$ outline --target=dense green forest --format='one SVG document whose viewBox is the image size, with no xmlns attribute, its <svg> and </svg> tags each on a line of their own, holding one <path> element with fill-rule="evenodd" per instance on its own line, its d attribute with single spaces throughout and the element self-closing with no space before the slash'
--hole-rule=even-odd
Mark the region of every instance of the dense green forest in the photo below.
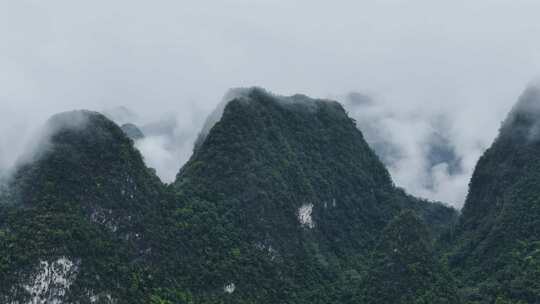
<svg viewBox="0 0 540 304">
<path fill-rule="evenodd" d="M 244 90 L 225 105 L 219 120 L 201 134 L 192 156 L 171 185 L 163 184 L 133 146 L 133 140 L 145 136 L 133 124 L 120 127 L 97 112 L 77 111 L 58 114 L 48 121 L 41 141 L 0 189 L 0 303 L 17 303 L 355 303 L 540 303 L 540 186 L 540 92 L 534 88 L 526 91 L 503 125 L 499 137 L 480 160 L 470 183 L 470 190 L 462 215 L 443 204 L 414 198 L 395 186 L 383 164 L 365 141 L 360 130 L 339 103 L 296 95 L 289 97 L 277 96 L 258 88 Z"/>
<path fill-rule="evenodd" d="M 540 90 L 532 87 L 525 91 L 502 125 L 499 135 L 493 144 L 480 159 L 470 182 L 470 191 L 463 209 L 459 225 L 453 232 L 454 243 L 448 254 L 448 260 L 453 271 L 461 283 L 464 295 L 478 303 L 540 303 L 540 295 L 538 285 L 540 278 L 539 258 L 540 222 L 540 134 Z"/>
</svg>

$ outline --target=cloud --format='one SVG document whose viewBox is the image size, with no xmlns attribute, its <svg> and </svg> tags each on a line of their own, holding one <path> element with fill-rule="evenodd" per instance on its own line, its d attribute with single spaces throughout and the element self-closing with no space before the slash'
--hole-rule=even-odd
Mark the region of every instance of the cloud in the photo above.
<svg viewBox="0 0 540 304">
<path fill-rule="evenodd" d="M 6 136 L 1 136 L 0 147 L 0 191 L 1 193 L 10 181 L 10 179 L 17 168 L 37 160 L 54 147 L 51 144 L 51 139 L 60 129 L 71 129 L 82 128 L 89 122 L 88 117 L 90 112 L 84 111 L 69 111 L 67 112 L 57 113 L 36 127 L 30 124 L 19 124 L 8 126 L 7 131 L 4 129 Z M 9 118 L 13 119 L 13 116 Z"/>
<path fill-rule="evenodd" d="M 477 160 L 490 143 L 490 139 L 494 137 L 495 129 L 479 138 L 472 138 L 470 142 L 462 142 L 470 130 L 459 128 L 457 125 L 464 109 L 459 107 L 430 108 L 416 103 L 411 103 L 406 106 L 396 107 L 392 100 L 376 99 L 360 93 L 351 93 L 341 98 L 350 116 L 357 120 L 357 125 L 364 135 L 367 141 L 387 166 L 395 183 L 399 186 L 404 188 L 414 195 L 451 204 L 461 208 L 468 190 L 468 183 Z"/>
<path fill-rule="evenodd" d="M 2 109 L 2 118 L 0 124 L 0 177 L 3 176 L 5 178 L 12 172 L 16 163 L 25 155 L 29 154 L 28 150 L 32 149 L 32 143 L 40 132 L 39 128 L 45 123 L 45 119 L 39 119 L 40 123 L 35 125 L 32 123 L 28 123 L 25 116 L 17 111 L 8 109 Z"/>
<path fill-rule="evenodd" d="M 181 163 L 181 158 L 176 156 L 175 150 L 168 149 L 169 143 L 167 136 L 154 136 L 150 137 L 147 137 L 137 141 L 136 146 L 144 156 L 147 166 L 154 168 L 164 182 L 172 182 L 178 172 L 180 161 Z M 174 167 L 169 165 L 174 164 Z"/>
<path fill-rule="evenodd" d="M 142 154 L 145 162 L 147 166 L 155 169 L 157 174 L 163 181 L 168 183 L 173 182 L 182 165 L 186 162 L 192 154 L 196 138 L 203 125 L 205 112 L 194 105 L 181 112 L 163 114 L 154 118 L 145 117 L 124 106 L 107 110 L 108 116 L 119 125 L 127 123 L 134 123 L 144 134 L 143 138 L 135 140 L 135 146 Z"/>
<path fill-rule="evenodd" d="M 540 138 L 540 87 L 538 83 L 532 83 L 523 93 L 516 104 L 512 109 L 502 126 L 501 133 L 506 136 L 509 135 L 517 139 L 522 139 L 528 142 L 537 142 Z"/>
</svg>

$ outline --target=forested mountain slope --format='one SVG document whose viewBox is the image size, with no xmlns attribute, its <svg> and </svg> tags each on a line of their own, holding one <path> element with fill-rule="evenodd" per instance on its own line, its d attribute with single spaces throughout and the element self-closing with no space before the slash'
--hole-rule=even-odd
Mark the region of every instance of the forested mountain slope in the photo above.
<svg viewBox="0 0 540 304">
<path fill-rule="evenodd" d="M 207 282 L 215 282 L 214 290 L 230 281 L 235 283 L 237 293 L 249 292 L 248 298 L 264 291 L 276 301 L 286 301 L 291 294 L 302 294 L 296 301 L 324 303 L 332 300 L 323 296 L 340 291 L 323 289 L 354 285 L 361 289 L 360 282 L 345 282 L 341 280 L 359 280 L 363 275 L 368 254 L 376 244 L 382 230 L 391 219 L 405 209 L 411 209 L 431 223 L 432 234 L 437 234 L 442 227 L 453 222 L 456 217 L 456 212 L 442 205 L 420 201 L 409 196 L 394 186 L 386 169 L 366 143 L 360 132 L 338 102 L 311 99 L 301 95 L 289 97 L 275 96 L 259 88 L 247 89 L 227 104 L 221 118 L 200 142 L 193 156 L 178 175 L 175 187 L 182 200 L 189 203 L 188 211 L 191 215 L 197 209 L 212 215 L 220 224 L 213 227 L 215 238 L 208 243 L 210 255 L 201 254 L 198 258 L 213 260 L 223 266 L 204 280 L 206 287 L 212 286 Z M 256 258 L 258 269 L 249 269 L 249 274 L 241 265 Z M 199 230 L 192 238 L 211 238 L 203 228 Z"/>
<path fill-rule="evenodd" d="M 143 161 L 132 142 L 120 128 L 100 114 L 86 111 L 67 112 L 53 117 L 44 128 L 47 132 L 36 151 L 14 172 L 0 198 L 0 300 L 9 303 L 355 303 L 366 291 L 374 255 L 392 220 L 406 210 L 428 225 L 421 231 L 420 243 L 426 245 L 456 221 L 457 213 L 446 206 L 415 199 L 394 186 L 387 171 L 366 143 L 360 131 L 337 102 L 311 99 L 301 95 L 283 98 L 256 88 L 240 91 L 224 105 L 223 115 L 201 137 L 192 157 L 179 173 L 176 182 L 164 186 Z M 420 267 L 438 269 L 431 259 L 419 259 Z M 417 288 L 418 295 L 433 290 L 430 286 Z M 453 299 L 445 292 L 444 298 Z"/>
<path fill-rule="evenodd" d="M 427 228 L 417 216 L 410 211 L 403 211 L 385 227 L 381 238 L 372 255 L 366 278 L 364 296 L 360 299 L 359 303 L 423 303 L 427 304 L 460 303 L 456 287 L 456 283 L 446 268 L 437 258 Z"/>
<path fill-rule="evenodd" d="M 470 189 L 455 236 L 456 240 L 455 250 L 450 254 L 450 263 L 461 280 L 470 299 L 485 303 L 492 303 L 497 299 L 503 303 L 540 303 L 540 238 L 540 89 L 532 87 L 525 91 L 501 127 L 499 136 L 481 158 L 478 163 L 470 183 Z"/>
<path fill-rule="evenodd" d="M 153 245 L 151 233 L 153 217 L 159 217 L 160 203 L 164 188 L 159 179 L 146 168 L 139 152 L 134 149 L 131 140 L 126 137 L 120 128 L 100 114 L 86 111 L 73 111 L 59 114 L 51 118 L 44 127 L 45 133 L 27 164 L 21 165 L 9 182 L 9 192 L 3 203 L 0 226 L 0 302 L 29 303 L 87 303 L 92 299 L 97 302 L 121 299 L 127 303 L 143 294 L 144 290 L 130 289 L 145 272 L 147 267 L 146 259 Z"/>
</svg>

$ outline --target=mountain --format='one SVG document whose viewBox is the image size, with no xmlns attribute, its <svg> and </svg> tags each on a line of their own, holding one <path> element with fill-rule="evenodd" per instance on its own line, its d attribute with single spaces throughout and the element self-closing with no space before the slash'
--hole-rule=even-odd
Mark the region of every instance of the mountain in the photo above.
<svg viewBox="0 0 540 304">
<path fill-rule="evenodd" d="M 136 288 L 137 280 L 145 273 L 147 257 L 154 244 L 151 237 L 152 217 L 158 216 L 164 188 L 158 178 L 145 167 L 139 152 L 133 148 L 132 142 L 119 127 L 100 114 L 86 111 L 74 111 L 55 115 L 44 126 L 45 133 L 29 161 L 18 168 L 11 180 L 9 187 L 9 207 L 3 206 L 0 217 L 0 268 L 3 274 L 0 278 L 0 302 L 27 303 L 70 303 L 81 302 L 112 303 L 117 299 L 128 301 L 144 295 L 144 291 Z"/>
<path fill-rule="evenodd" d="M 351 117 L 355 119 L 367 142 L 383 162 L 398 179 L 411 175 L 411 169 L 416 172 L 415 188 L 425 190 L 419 192 L 430 193 L 437 196 L 445 189 L 440 189 L 436 181 L 441 178 L 437 174 L 443 171 L 451 177 L 465 174 L 462 156 L 459 154 L 451 133 L 452 128 L 450 119 L 446 114 L 429 111 L 431 114 L 412 108 L 397 107 L 382 100 L 373 99 L 369 96 L 358 93 L 350 93 L 343 97 L 343 105 Z M 410 184 L 412 179 L 397 180 L 403 183 Z M 456 202 L 463 200 L 458 198 Z M 456 194 L 456 198 L 461 195 Z"/>
<path fill-rule="evenodd" d="M 540 299 L 540 290 L 538 282 L 540 275 L 540 245 L 538 241 L 540 237 L 540 96 L 540 88 L 532 87 L 525 91 L 502 125 L 499 135 L 493 144 L 480 159 L 476 167 L 470 183 L 470 189 L 459 224 L 455 232 L 456 244 L 449 260 L 456 273 L 464 283 L 466 294 L 472 299 L 484 303 L 492 303 L 497 299 L 503 304 L 505 300 L 526 303 L 538 303 Z"/>
<path fill-rule="evenodd" d="M 289 97 L 275 95 L 258 88 L 233 90 L 203 130 L 190 160 L 179 172 L 173 185 L 164 185 L 144 163 L 133 142 L 121 128 L 101 114 L 87 111 L 74 111 L 55 115 L 46 124 L 43 135 L 10 178 L 0 208 L 0 302 L 20 303 L 355 303 L 366 291 L 366 285 L 377 262 L 372 257 L 383 240 L 396 238 L 395 231 L 413 229 L 411 239 L 418 244 L 421 261 L 432 272 L 440 266 L 424 256 L 431 256 L 431 242 L 456 222 L 457 212 L 441 204 L 416 199 L 394 185 L 387 170 L 365 141 L 362 134 L 339 103 L 296 95 Z M 407 210 L 412 215 L 392 229 L 393 220 Z M 446 292 L 438 298 L 452 298 Z M 439 277 L 421 276 L 429 280 Z M 431 285 L 421 289 L 432 291 Z"/>
<path fill-rule="evenodd" d="M 258 88 L 235 92 L 235 97 L 227 102 L 219 119 L 200 140 L 193 156 L 180 172 L 174 185 L 182 201 L 189 203 L 182 212 L 187 216 L 178 220 L 191 228 L 180 235 L 190 239 L 207 239 L 204 252 L 198 252 L 190 264 L 197 265 L 207 261 L 215 263 L 215 269 L 200 280 L 205 286 L 190 286 L 206 293 L 222 289 L 229 284 L 234 284 L 235 292 L 231 297 L 254 299 L 263 302 L 323 303 L 330 301 L 329 294 L 345 292 L 338 286 L 361 279 L 369 252 L 375 245 L 387 223 L 404 209 L 411 209 L 421 216 L 429 216 L 433 235 L 437 234 L 441 226 L 449 225 L 456 217 L 456 212 L 440 204 L 433 204 L 415 199 L 394 186 L 388 172 L 364 140 L 362 134 L 340 105 L 333 101 L 312 99 L 302 95 L 287 97 L 277 96 Z M 198 214 L 205 214 L 204 220 L 212 223 L 211 228 L 201 227 L 198 222 L 188 222 Z M 197 272 L 201 278 L 202 268 L 186 272 Z M 255 267 L 247 269 L 243 265 L 247 263 Z"/>
<path fill-rule="evenodd" d="M 141 117 L 136 112 L 131 109 L 124 106 L 116 106 L 114 107 L 109 107 L 102 110 L 101 113 L 106 117 L 112 121 L 116 122 L 118 125 L 122 125 L 130 123 L 139 123 Z"/>
</svg>

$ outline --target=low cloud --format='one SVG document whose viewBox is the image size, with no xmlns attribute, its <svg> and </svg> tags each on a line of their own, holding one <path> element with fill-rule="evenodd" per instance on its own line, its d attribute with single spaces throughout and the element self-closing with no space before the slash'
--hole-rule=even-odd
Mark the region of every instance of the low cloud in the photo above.
<svg viewBox="0 0 540 304">
<path fill-rule="evenodd" d="M 503 133 L 510 132 L 508 135 L 518 138 L 522 138 L 527 141 L 536 142 L 540 140 L 540 85 L 537 83 L 532 83 L 520 97 L 516 105 L 512 109 L 502 126 Z"/>
<path fill-rule="evenodd" d="M 386 128 L 378 132 L 392 145 L 390 165 L 396 183 L 428 197 L 458 200 L 442 190 L 438 183 L 465 184 L 452 164 L 435 167 L 421 157 L 428 154 L 423 149 L 435 132 L 429 129 L 443 130 L 456 154 L 464 176 L 474 165 L 481 151 L 492 141 L 500 124 L 526 82 L 537 75 L 540 68 L 540 40 L 530 38 L 540 36 L 540 24 L 537 20 L 540 2 L 536 1 L 387 1 L 349 1 L 338 3 L 320 0 L 302 1 L 267 0 L 261 1 L 233 0 L 192 2 L 168 1 L 158 4 L 142 1 L 40 1 L 0 1 L 0 116 L 0 172 L 8 172 L 34 131 L 53 113 L 75 109 L 101 110 L 123 105 L 130 110 L 118 122 L 134 122 L 141 128 L 148 123 L 161 120 L 163 113 L 172 113 L 178 124 L 169 131 L 181 140 L 172 139 L 170 135 L 156 134 L 137 144 L 144 153 L 146 162 L 157 169 L 172 172 L 186 160 L 205 119 L 227 89 L 257 83 L 274 92 L 286 95 L 298 93 L 323 97 L 353 90 L 369 93 L 376 105 L 371 107 L 372 125 Z M 166 165 L 153 155 L 179 159 L 174 166 Z M 447 127 L 437 127 L 438 116 L 448 120 Z M 416 164 L 422 165 L 416 179 L 411 168 Z M 162 177 L 169 181 L 173 173 L 164 173 Z M 438 178 L 424 185 L 431 175 Z"/>
<path fill-rule="evenodd" d="M 455 109 L 430 107 L 416 104 L 399 105 L 384 99 L 379 99 L 358 93 L 352 93 L 341 98 L 350 116 L 355 119 L 366 140 L 379 156 L 388 168 L 396 185 L 404 188 L 413 195 L 450 204 L 460 209 L 468 191 L 468 183 L 477 160 L 490 143 L 490 138 L 496 130 L 484 132 L 486 138 L 476 137 L 471 139 L 460 137 L 468 131 L 457 126 L 460 122 L 459 117 L 461 113 L 459 108 Z"/>
<path fill-rule="evenodd" d="M 54 148 L 51 144 L 52 136 L 61 129 L 67 128 L 71 129 L 84 127 L 88 120 L 88 111 L 70 111 L 56 114 L 48 119 L 36 124 L 25 122 L 4 125 L 7 129 L 6 136 L 0 137 L 0 192 L 6 190 L 11 178 L 19 167 L 34 162 Z M 16 121 L 14 117 L 9 117 L 8 122 Z"/>
<path fill-rule="evenodd" d="M 106 115 L 119 125 L 131 123 L 138 127 L 144 135 L 144 137 L 135 141 L 135 146 L 141 153 L 147 166 L 155 169 L 157 174 L 163 182 L 169 183 L 173 182 L 182 165 L 189 159 L 192 154 L 195 141 L 204 122 L 205 112 L 195 106 L 181 112 L 158 115 L 156 118 L 146 117 L 124 106 L 105 110 Z"/>
</svg>

